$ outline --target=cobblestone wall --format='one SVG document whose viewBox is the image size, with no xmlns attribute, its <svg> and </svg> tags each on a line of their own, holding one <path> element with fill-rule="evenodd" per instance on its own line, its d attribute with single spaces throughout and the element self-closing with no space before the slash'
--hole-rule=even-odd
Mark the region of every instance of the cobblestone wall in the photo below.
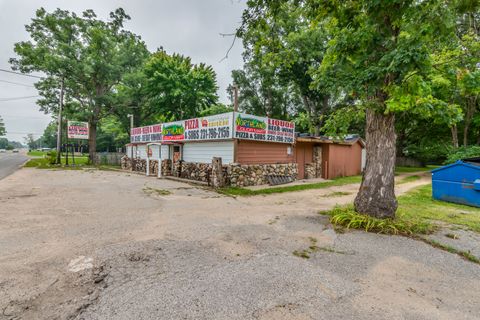
<svg viewBox="0 0 480 320">
<path fill-rule="evenodd" d="M 224 173 L 225 185 L 238 186 L 248 186 L 268 184 L 267 175 L 291 176 L 294 180 L 297 178 L 298 168 L 296 163 L 289 164 L 276 164 L 254 165 L 245 165 L 235 164 L 223 165 L 222 168 Z M 180 161 L 173 164 L 171 160 L 162 160 L 162 173 L 165 177 L 171 175 L 182 178 L 210 183 L 212 167 L 212 164 L 202 163 L 193 163 Z M 134 165 L 135 171 L 146 172 L 146 160 L 142 159 L 134 159 Z M 150 175 L 157 175 L 158 165 L 158 160 L 150 160 Z M 122 170 L 130 170 L 131 165 L 130 158 L 124 156 L 121 161 Z"/>
<path fill-rule="evenodd" d="M 231 186 L 237 186 L 241 187 L 246 186 L 250 186 L 268 184 L 267 175 L 273 175 L 290 176 L 294 180 L 297 178 L 298 168 L 296 163 L 292 163 L 288 164 L 275 164 L 253 165 L 247 165 L 233 164 L 229 165 L 229 169 L 227 175 L 229 177 Z"/>
</svg>

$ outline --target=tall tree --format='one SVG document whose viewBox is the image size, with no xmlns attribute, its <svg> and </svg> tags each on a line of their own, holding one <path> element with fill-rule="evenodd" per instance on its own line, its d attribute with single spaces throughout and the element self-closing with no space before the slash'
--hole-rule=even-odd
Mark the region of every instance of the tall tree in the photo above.
<svg viewBox="0 0 480 320">
<path fill-rule="evenodd" d="M 6 130 L 5 125 L 1 116 L 0 117 L 0 136 L 4 136 L 6 134 Z"/>
<path fill-rule="evenodd" d="M 248 2 L 249 8 L 244 15 L 244 23 L 238 34 L 243 40 L 245 49 L 244 56 L 246 73 L 256 75 L 264 86 L 263 91 L 268 92 L 278 84 L 282 85 L 284 94 L 293 96 L 297 92 L 304 106 L 299 111 L 306 115 L 315 135 L 319 135 L 326 114 L 330 112 L 336 98 L 336 93 L 333 87 L 323 86 L 312 87 L 313 79 L 311 71 L 321 63 L 327 48 L 328 35 L 321 23 L 313 24 L 309 16 L 308 7 L 295 0 L 275 1 L 253 0 Z"/>
<path fill-rule="evenodd" d="M 233 103 L 234 87 L 235 84 L 239 92 L 239 110 L 245 112 L 261 116 L 267 116 L 275 118 L 288 120 L 301 109 L 301 99 L 297 89 L 293 86 L 287 83 L 282 83 L 277 78 L 269 76 L 265 71 L 251 65 L 246 64 L 243 70 L 232 70 L 232 78 L 234 85 L 230 85 L 227 89 Z"/>
<path fill-rule="evenodd" d="M 289 59 L 294 62 L 302 44 L 312 40 L 314 35 L 321 36 L 318 45 L 319 51 L 315 59 L 307 61 L 307 68 L 300 68 L 299 75 L 311 80 L 306 87 L 320 96 L 331 98 L 331 93 L 351 97 L 351 103 L 342 105 L 349 107 L 344 111 L 338 108 L 328 126 L 338 118 L 343 128 L 346 119 L 353 118 L 351 113 L 357 110 L 366 118 L 367 161 L 360 189 L 355 200 L 355 211 L 381 218 L 394 217 L 397 207 L 394 189 L 394 175 L 396 152 L 395 114 L 409 112 L 432 118 L 458 118 L 458 109 L 456 105 L 446 103 L 434 97 L 425 74 L 430 73 L 433 65 L 431 51 L 452 36 L 456 19 L 452 9 L 446 1 L 380 0 L 313 0 L 295 1 L 249 0 L 249 6 L 243 16 L 243 28 L 259 23 L 260 30 L 278 29 L 274 36 L 281 35 L 272 51 L 276 57 L 287 56 L 282 62 L 289 66 Z M 282 18 L 283 8 L 289 4 L 304 11 L 301 20 L 293 23 L 293 27 L 283 23 L 290 20 Z M 260 46 L 271 41 L 265 32 L 252 41 Z M 302 34 L 309 35 L 302 41 L 293 43 L 290 49 L 287 44 L 289 39 L 301 38 Z M 307 26 L 302 33 L 294 28 L 298 24 Z M 292 76 L 296 72 L 292 69 L 285 71 Z M 301 56 L 300 62 L 307 60 Z M 318 33 L 311 33 L 317 29 Z"/>
<path fill-rule="evenodd" d="M 338 84 L 348 92 L 352 92 L 358 100 L 358 104 L 364 108 L 366 116 L 367 161 L 360 189 L 354 202 L 356 211 L 382 218 L 395 216 L 397 205 L 394 190 L 394 175 L 396 152 L 395 113 L 409 111 L 420 113 L 427 113 L 434 109 L 436 114 L 440 114 L 444 107 L 449 113 L 449 105 L 439 104 L 427 92 L 428 88 L 422 75 L 432 67 L 430 52 L 433 46 L 450 37 L 455 20 L 451 10 L 443 1 L 382 0 L 378 1 L 313 1 L 312 12 L 319 21 L 326 21 L 331 37 L 327 53 L 316 74 L 320 85 L 323 78 L 331 79 L 331 75 L 335 73 Z"/>
<path fill-rule="evenodd" d="M 131 18 L 120 8 L 111 13 L 109 22 L 98 19 L 93 10 L 87 10 L 80 16 L 68 11 L 58 9 L 52 13 L 48 13 L 42 8 L 36 11 L 36 16 L 26 28 L 32 39 L 31 41 L 22 42 L 15 44 L 15 51 L 20 58 L 11 60 L 12 65 L 24 72 L 39 71 L 44 72 L 48 77 L 38 85 L 43 87 L 43 91 L 51 94 L 43 96 L 49 101 L 40 102 L 48 112 L 55 111 L 53 104 L 49 103 L 57 90 L 59 81 L 64 81 L 67 95 L 66 100 L 74 100 L 78 106 L 79 115 L 89 122 L 89 155 L 92 161 L 96 150 L 96 134 L 98 122 L 116 108 L 113 104 L 114 86 L 120 83 L 124 74 L 138 67 L 148 54 L 146 47 L 139 37 L 123 28 L 123 24 Z"/>
<path fill-rule="evenodd" d="M 150 56 L 143 69 L 145 77 L 145 89 L 143 93 L 148 100 L 148 106 L 158 113 L 165 114 L 176 119 L 183 119 L 198 116 L 202 110 L 217 104 L 218 99 L 217 90 L 216 75 L 212 67 L 202 63 L 198 64 L 193 64 L 190 58 L 177 54 L 169 55 L 164 50 L 160 50 Z"/>
</svg>

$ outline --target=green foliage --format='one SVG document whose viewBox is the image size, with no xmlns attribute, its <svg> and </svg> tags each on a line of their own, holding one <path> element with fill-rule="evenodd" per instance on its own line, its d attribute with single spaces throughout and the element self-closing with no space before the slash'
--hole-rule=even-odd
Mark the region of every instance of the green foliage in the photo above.
<svg viewBox="0 0 480 320">
<path fill-rule="evenodd" d="M 168 55 L 165 51 L 161 50 L 152 55 L 146 63 L 143 69 L 146 79 L 146 85 L 144 93 L 158 112 L 163 112 L 177 119 L 184 119 L 198 116 L 204 110 L 217 104 L 218 98 L 217 93 L 216 75 L 212 67 L 204 64 L 192 64 L 191 59 L 178 54 Z"/>
<path fill-rule="evenodd" d="M 129 135 L 123 127 L 117 117 L 109 116 L 102 119 L 99 124 L 97 136 L 97 151 L 106 151 L 115 152 L 117 148 L 122 148 L 125 144 L 129 142 Z"/>
<path fill-rule="evenodd" d="M 452 150 L 452 151 L 448 156 L 446 162 L 445 160 L 445 164 L 449 164 L 465 158 L 480 157 L 480 146 L 470 146 L 468 147 L 461 147 L 457 149 Z"/>
<path fill-rule="evenodd" d="M 208 116 L 213 115 L 231 112 L 233 111 L 233 106 L 227 105 L 221 104 L 223 103 L 219 103 L 217 104 L 212 106 L 205 109 L 200 112 L 199 116 L 204 117 Z"/>
<path fill-rule="evenodd" d="M 92 10 L 85 10 L 81 16 L 69 11 L 58 9 L 50 13 L 42 8 L 36 11 L 36 16 L 26 28 L 32 40 L 16 43 L 14 49 L 19 58 L 10 60 L 14 68 L 26 73 L 34 71 L 44 72 L 47 76 L 36 84 L 37 89 L 42 97 L 38 102 L 43 111 L 56 113 L 59 103 L 58 90 L 61 81 L 65 85 L 65 115 L 75 115 L 76 120 L 89 120 L 91 133 L 95 135 L 98 121 L 112 112 L 113 108 L 120 107 L 113 104 L 115 92 L 114 86 L 120 82 L 125 74 L 131 72 L 140 66 L 148 54 L 146 47 L 139 37 L 123 28 L 124 23 L 131 18 L 120 8 L 110 14 L 110 20 L 106 22 L 98 19 Z M 91 156 L 96 148 L 96 139 L 89 139 Z"/>
<path fill-rule="evenodd" d="M 330 220 L 332 224 L 342 226 L 348 229 L 362 229 L 367 232 L 371 232 L 385 234 L 405 235 L 422 234 L 427 234 L 434 231 L 434 226 L 429 223 L 413 220 L 407 220 L 399 218 L 393 219 L 379 219 L 366 215 L 360 214 L 354 211 L 353 206 L 346 206 L 342 207 L 338 206 L 326 213 L 331 216 Z"/>
<path fill-rule="evenodd" d="M 0 136 L 4 136 L 6 133 L 5 125 L 1 116 L 0 117 Z"/>
<path fill-rule="evenodd" d="M 53 150 L 47 153 L 48 164 L 49 163 L 50 165 L 54 165 L 58 162 L 56 162 L 57 156 L 57 151 L 53 151 Z"/>
<path fill-rule="evenodd" d="M 30 151 L 37 148 L 37 142 L 34 138 L 33 134 L 26 134 L 28 135 L 24 137 L 24 140 L 26 144 Z"/>
</svg>

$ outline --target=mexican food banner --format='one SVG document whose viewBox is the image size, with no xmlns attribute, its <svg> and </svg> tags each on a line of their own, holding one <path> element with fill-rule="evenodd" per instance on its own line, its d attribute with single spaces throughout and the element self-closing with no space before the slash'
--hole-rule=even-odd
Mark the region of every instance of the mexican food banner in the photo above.
<svg viewBox="0 0 480 320">
<path fill-rule="evenodd" d="M 295 127 L 293 122 L 285 121 L 239 113 L 231 112 L 227 113 L 210 116 L 172 122 L 131 129 L 131 142 L 135 143 L 148 142 L 158 142 L 167 141 L 171 142 L 224 140 L 233 138 L 284 143 L 294 143 L 294 137 Z"/>
<path fill-rule="evenodd" d="M 89 137 L 89 129 L 88 122 L 72 121 L 68 121 L 67 124 L 67 135 L 69 139 L 88 139 Z"/>
<path fill-rule="evenodd" d="M 262 141 L 285 143 L 294 143 L 295 130 L 295 126 L 293 122 L 274 119 L 265 117 L 261 117 L 240 113 L 235 113 L 235 138 Z"/>
</svg>

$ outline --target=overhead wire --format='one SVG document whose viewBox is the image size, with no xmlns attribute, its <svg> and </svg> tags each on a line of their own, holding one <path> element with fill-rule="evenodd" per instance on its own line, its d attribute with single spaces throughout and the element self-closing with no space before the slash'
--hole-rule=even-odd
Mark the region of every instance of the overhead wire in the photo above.
<svg viewBox="0 0 480 320">
<path fill-rule="evenodd" d="M 0 102 L 4 102 L 18 100 L 33 98 L 41 97 L 39 95 L 35 95 L 33 96 L 28 96 L 18 97 L 4 98 L 0 98 Z"/>
<path fill-rule="evenodd" d="M 14 82 L 5 80 L 1 80 L 0 78 L 0 82 L 3 83 L 12 84 L 22 86 L 34 88 L 36 88 L 32 85 L 19 83 L 18 82 Z"/>
<path fill-rule="evenodd" d="M 4 72 L 13 74 L 20 75 L 28 77 L 36 78 L 41 79 L 43 79 L 43 77 L 37 76 L 36 75 L 26 74 L 18 72 L 8 70 L 0 68 L 0 72 Z"/>
</svg>

